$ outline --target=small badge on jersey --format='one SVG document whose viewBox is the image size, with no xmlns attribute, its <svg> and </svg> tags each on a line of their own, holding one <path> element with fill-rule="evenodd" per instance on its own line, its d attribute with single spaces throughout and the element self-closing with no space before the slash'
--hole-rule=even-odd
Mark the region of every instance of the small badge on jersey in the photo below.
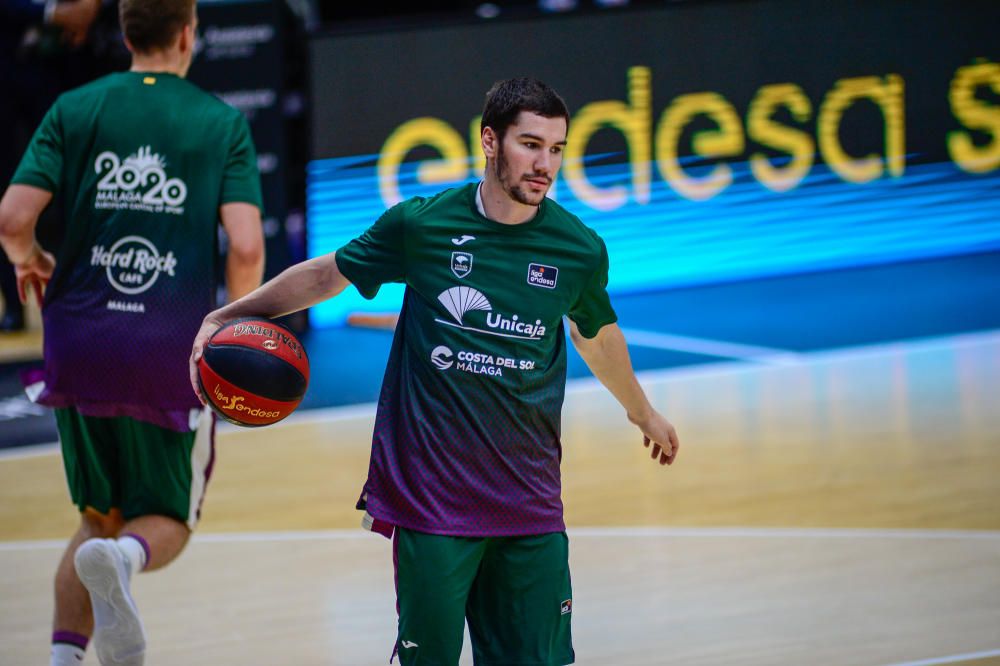
<svg viewBox="0 0 1000 666">
<path fill-rule="evenodd" d="M 545 288 L 552 289 L 556 287 L 558 275 L 558 268 L 534 263 L 530 263 L 528 269 L 527 280 L 528 284 Z"/>
<path fill-rule="evenodd" d="M 571 614 L 572 610 L 572 599 L 567 599 L 561 603 L 561 615 Z"/>
<path fill-rule="evenodd" d="M 471 271 L 473 259 L 473 255 L 467 252 L 462 252 L 456 251 L 452 253 L 451 264 L 451 271 L 459 278 L 465 278 Z"/>
</svg>

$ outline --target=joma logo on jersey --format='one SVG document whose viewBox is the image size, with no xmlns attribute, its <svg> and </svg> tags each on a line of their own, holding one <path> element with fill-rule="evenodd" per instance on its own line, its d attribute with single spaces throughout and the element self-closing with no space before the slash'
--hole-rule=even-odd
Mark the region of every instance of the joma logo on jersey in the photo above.
<svg viewBox="0 0 1000 666">
<path fill-rule="evenodd" d="M 487 298 L 479 291 L 470 287 L 452 287 L 439 295 L 438 299 L 450 314 L 454 321 L 437 318 L 436 322 L 466 330 L 500 336 L 534 340 L 540 340 L 545 334 L 546 328 L 538 318 L 534 323 L 523 321 L 518 314 L 507 316 L 495 311 Z M 486 311 L 485 322 L 486 329 L 466 323 L 466 316 L 479 311 Z"/>
<path fill-rule="evenodd" d="M 96 209 L 129 210 L 142 210 L 147 212 L 181 214 L 187 194 L 187 187 L 183 180 L 176 178 L 168 178 L 165 170 L 166 164 L 164 157 L 152 152 L 151 146 L 144 146 L 123 160 L 112 151 L 103 151 L 94 162 L 94 170 L 100 178 L 94 203 Z"/>
<path fill-rule="evenodd" d="M 170 277 L 174 277 L 178 262 L 171 250 L 162 256 L 155 245 L 147 239 L 139 236 L 127 236 L 118 240 L 108 249 L 101 245 L 92 246 L 91 267 L 106 267 L 107 277 L 112 286 L 119 292 L 132 295 L 141 293 L 151 288 L 161 273 L 166 273 Z"/>
<path fill-rule="evenodd" d="M 530 285 L 538 286 L 550 289 L 554 289 L 556 285 L 558 276 L 558 268 L 534 263 L 530 263 L 528 268 L 527 283 Z"/>
</svg>

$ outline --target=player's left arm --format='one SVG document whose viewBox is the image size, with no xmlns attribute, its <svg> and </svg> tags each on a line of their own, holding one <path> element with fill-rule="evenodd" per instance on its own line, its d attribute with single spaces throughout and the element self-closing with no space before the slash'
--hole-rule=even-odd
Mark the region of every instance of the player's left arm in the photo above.
<svg viewBox="0 0 1000 666">
<path fill-rule="evenodd" d="M 239 202 L 232 202 L 221 205 L 219 213 L 222 225 L 228 238 L 228 252 L 226 262 L 226 282 L 229 302 L 232 302 L 249 293 L 261 285 L 264 269 L 265 251 L 260 209 L 254 204 Z"/>
<path fill-rule="evenodd" d="M 41 247 L 36 240 L 35 229 L 39 218 L 54 196 L 44 189 L 28 185 L 11 184 L 0 200 L 0 244 L 15 269 L 20 300 L 24 303 L 27 299 L 27 287 L 32 286 L 41 307 L 44 288 L 50 279 L 55 267 L 55 258 Z"/>
<path fill-rule="evenodd" d="M 594 337 L 588 338 L 583 336 L 574 322 L 570 320 L 570 337 L 575 347 L 593 373 L 612 394 L 625 409 L 629 420 L 643 432 L 645 447 L 651 447 L 651 455 L 654 460 L 659 459 L 660 464 L 672 464 L 679 449 L 679 440 L 673 425 L 651 405 L 634 373 L 624 336 L 618 325 L 613 323 L 602 326 Z"/>
</svg>

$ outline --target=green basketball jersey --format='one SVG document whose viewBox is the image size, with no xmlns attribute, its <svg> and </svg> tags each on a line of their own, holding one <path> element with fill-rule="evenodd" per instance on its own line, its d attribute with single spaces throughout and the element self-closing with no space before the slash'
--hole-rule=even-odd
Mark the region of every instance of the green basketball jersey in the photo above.
<svg viewBox="0 0 1000 666">
<path fill-rule="evenodd" d="M 219 206 L 232 201 L 262 204 L 255 153 L 247 123 L 240 113 L 189 82 L 172 74 L 126 72 L 113 74 L 60 96 L 37 130 L 11 182 L 38 187 L 64 196 L 67 234 L 57 257 L 56 271 L 46 291 L 43 312 L 45 331 L 45 389 L 39 401 L 54 406 L 76 406 L 85 414 L 96 416 L 127 415 L 186 431 L 189 409 L 201 407 L 190 386 L 187 365 L 191 342 L 204 316 L 214 307 Z"/>
<path fill-rule="evenodd" d="M 475 536 L 519 535 L 563 530 L 560 473 L 560 414 L 565 390 L 566 342 L 562 318 L 568 315 L 588 338 L 616 319 L 606 291 L 608 259 L 604 242 L 577 218 L 549 199 L 544 200 L 532 221 L 518 225 L 499 224 L 478 213 L 475 184 L 429 198 L 413 198 L 390 209 L 365 233 L 336 252 L 338 267 L 365 297 L 373 297 L 382 283 L 396 281 L 407 285 L 379 402 L 369 476 L 363 492 L 364 504 L 374 519 L 428 533 Z"/>
</svg>

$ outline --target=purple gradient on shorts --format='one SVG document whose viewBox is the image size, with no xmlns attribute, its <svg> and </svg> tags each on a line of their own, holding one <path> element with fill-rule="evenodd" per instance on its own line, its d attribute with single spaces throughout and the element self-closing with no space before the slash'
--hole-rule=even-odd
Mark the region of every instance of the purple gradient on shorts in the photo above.
<svg viewBox="0 0 1000 666">
<path fill-rule="evenodd" d="M 89 642 L 89 638 L 78 633 L 67 631 L 53 631 L 51 643 L 57 643 L 70 644 L 80 648 L 81 650 L 85 650 Z"/>
</svg>

